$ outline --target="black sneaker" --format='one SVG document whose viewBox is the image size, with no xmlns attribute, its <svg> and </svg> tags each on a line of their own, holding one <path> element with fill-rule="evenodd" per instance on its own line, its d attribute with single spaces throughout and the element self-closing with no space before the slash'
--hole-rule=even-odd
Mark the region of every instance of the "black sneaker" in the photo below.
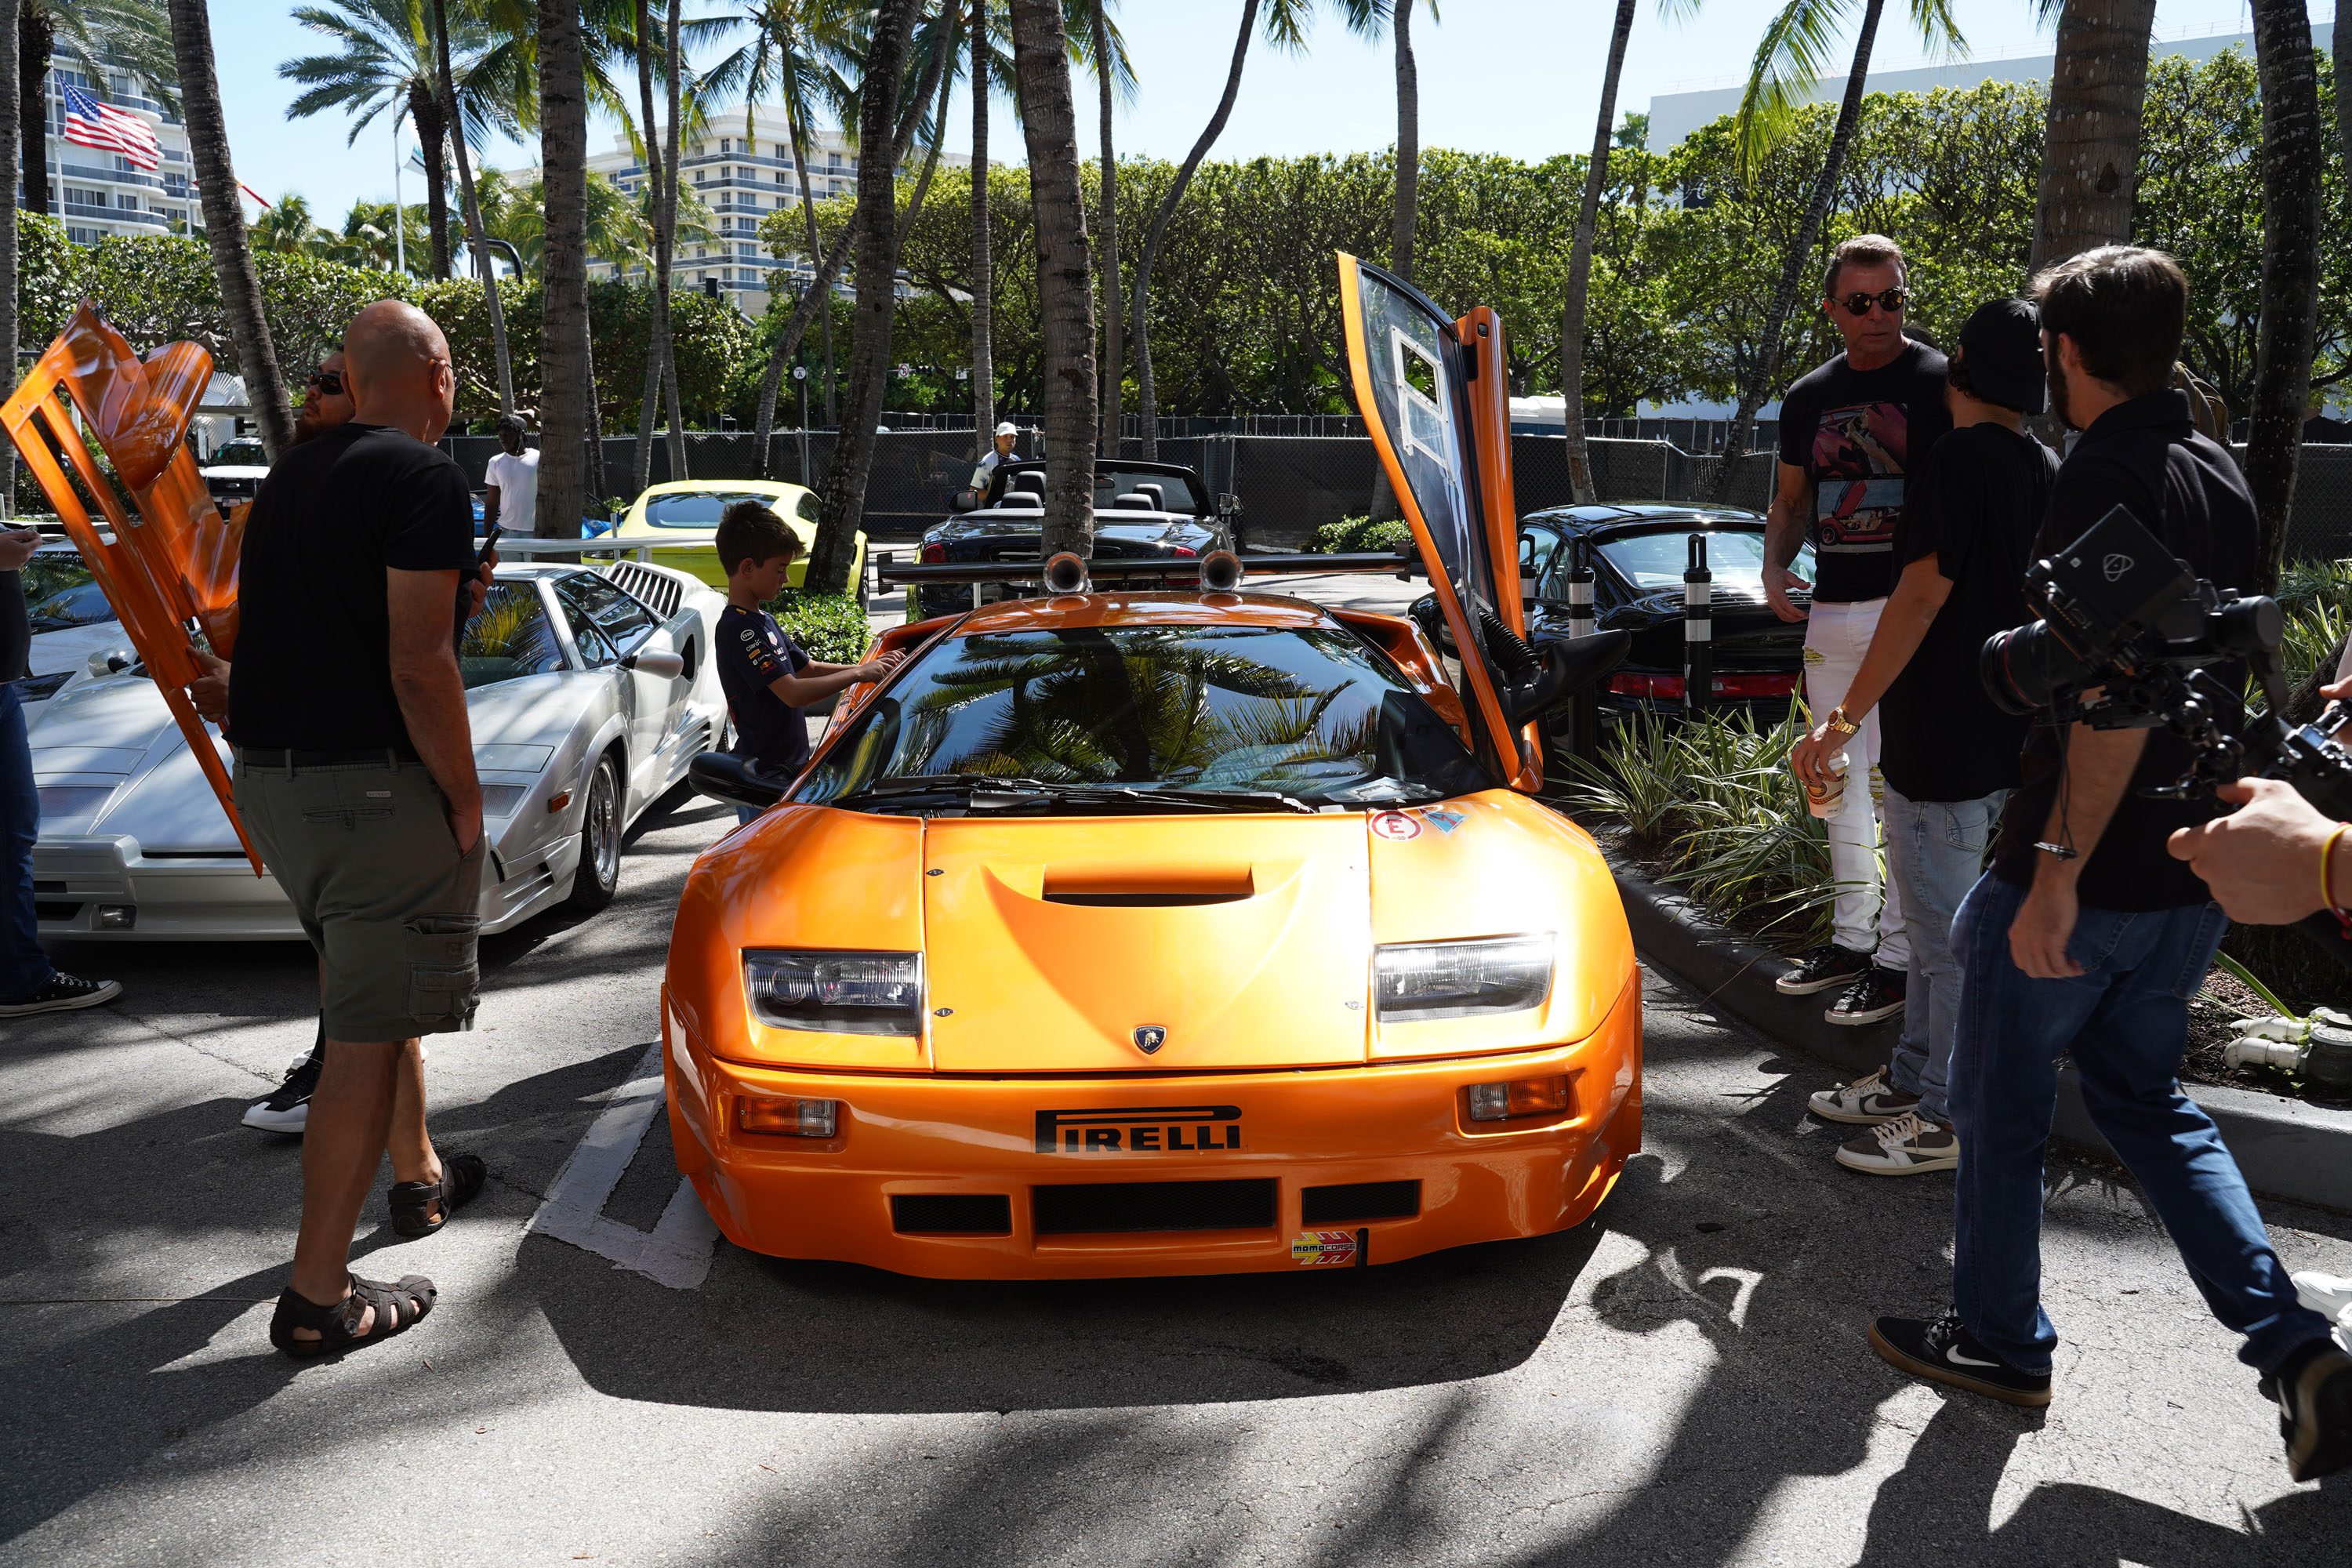
<svg viewBox="0 0 2352 1568">
<path fill-rule="evenodd" d="M 278 1133 L 299 1135 L 306 1130 L 308 1105 L 320 1079 L 322 1057 L 316 1049 L 292 1063 L 283 1082 L 269 1097 L 249 1107 L 241 1119 L 243 1126 Z"/>
<path fill-rule="evenodd" d="M 1868 1336 L 1872 1347 L 1885 1361 L 1909 1375 L 1943 1384 L 2021 1406 L 2045 1407 L 2052 1398 L 2050 1374 L 2032 1374 L 2012 1367 L 1990 1352 L 1969 1333 L 1955 1312 L 1935 1320 L 1881 1317 L 1871 1325 Z"/>
<path fill-rule="evenodd" d="M 1801 995 L 1848 985 L 1867 973 L 1872 968 L 1871 955 L 1827 943 L 1806 953 L 1795 968 L 1780 976 L 1775 983 L 1777 990 L 1784 994 Z"/>
<path fill-rule="evenodd" d="M 2352 1464 L 2352 1358 L 2324 1335 L 2301 1347 L 2273 1373 L 2263 1380 L 2262 1392 L 2280 1405 L 2280 1426 L 2292 1479 L 2300 1482 L 2335 1474 Z"/>
<path fill-rule="evenodd" d="M 0 1002 L 0 1016 L 17 1016 L 84 1008 L 108 1003 L 121 995 L 122 986 L 115 981 L 88 981 L 58 972 L 30 995 L 16 1002 Z"/>
<path fill-rule="evenodd" d="M 1825 1020 L 1832 1025 L 1863 1026 L 1900 1015 L 1906 1008 L 1907 973 L 1873 963 L 1846 988 L 1824 1014 Z"/>
</svg>

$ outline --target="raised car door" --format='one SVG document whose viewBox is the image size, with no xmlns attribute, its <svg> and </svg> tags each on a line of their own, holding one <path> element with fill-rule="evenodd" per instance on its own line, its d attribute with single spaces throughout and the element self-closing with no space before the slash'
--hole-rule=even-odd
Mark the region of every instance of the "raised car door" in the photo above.
<svg viewBox="0 0 2352 1568">
<path fill-rule="evenodd" d="M 1359 409 L 1430 572 L 1435 599 L 1461 658 L 1475 744 L 1515 787 L 1531 792 L 1540 784 L 1540 752 L 1532 724 L 1513 725 L 1507 698 L 1534 674 L 1535 657 L 1526 648 L 1519 595 L 1517 546 L 1508 470 L 1507 384 L 1501 373 L 1501 326 L 1483 307 L 1455 322 L 1410 284 L 1342 252 L 1339 258 L 1343 323 Z"/>
</svg>

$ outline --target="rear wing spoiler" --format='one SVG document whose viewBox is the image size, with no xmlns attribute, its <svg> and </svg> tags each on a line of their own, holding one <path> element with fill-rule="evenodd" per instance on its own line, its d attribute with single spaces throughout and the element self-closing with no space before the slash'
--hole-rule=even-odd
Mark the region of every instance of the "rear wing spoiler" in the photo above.
<svg viewBox="0 0 2352 1568">
<path fill-rule="evenodd" d="M 894 562 L 878 565 L 879 581 L 885 585 L 997 583 L 1040 585 L 1057 593 L 1085 592 L 1087 584 L 1140 578 L 1194 584 L 1208 592 L 1232 592 L 1248 577 L 1349 573 L 1391 573 L 1401 580 L 1428 574 L 1417 549 L 1408 546 L 1391 552 L 1322 554 L 1298 553 L 1239 555 L 1219 550 L 1202 557 L 1150 557 L 1084 560 L 1065 552 L 1045 562 L 988 562 L 900 564 Z"/>
</svg>

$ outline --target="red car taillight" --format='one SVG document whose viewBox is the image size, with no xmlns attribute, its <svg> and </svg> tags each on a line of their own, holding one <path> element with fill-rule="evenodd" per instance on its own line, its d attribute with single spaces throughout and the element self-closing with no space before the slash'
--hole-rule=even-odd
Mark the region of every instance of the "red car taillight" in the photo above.
<svg viewBox="0 0 2352 1568">
<path fill-rule="evenodd" d="M 920 546 L 919 558 L 923 563 L 945 563 L 946 553 L 944 543 L 937 542 L 926 542 Z"/>
<path fill-rule="evenodd" d="M 1682 700 L 1685 690 L 1685 679 L 1680 675 L 1618 674 L 1610 680 L 1609 689 L 1612 694 L 1660 700 Z"/>
<path fill-rule="evenodd" d="M 1179 544 L 1171 547 L 1171 554 L 1175 556 L 1191 558 L 1197 557 L 1197 552 L 1190 547 Z"/>
<path fill-rule="evenodd" d="M 1740 700 L 1787 698 L 1796 689 L 1797 676 L 1793 673 L 1722 675 L 1713 678 L 1709 689 L 1716 698 Z M 1686 681 L 1679 675 L 1619 674 L 1612 679 L 1608 689 L 1612 694 L 1656 700 L 1679 701 L 1685 698 Z"/>
<path fill-rule="evenodd" d="M 1740 674 L 1716 676 L 1710 687 L 1716 696 L 1735 699 L 1759 699 L 1786 698 L 1794 694 L 1798 677 L 1792 673 Z"/>
</svg>

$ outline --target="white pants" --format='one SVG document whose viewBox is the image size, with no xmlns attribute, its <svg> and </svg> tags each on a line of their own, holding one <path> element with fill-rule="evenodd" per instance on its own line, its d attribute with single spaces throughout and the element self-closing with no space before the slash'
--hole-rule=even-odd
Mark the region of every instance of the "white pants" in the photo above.
<svg viewBox="0 0 2352 1568">
<path fill-rule="evenodd" d="M 1910 949 L 1896 889 L 1880 874 L 1880 793 L 1878 715 L 1874 708 L 1848 745 L 1848 781 L 1840 804 L 1825 823 L 1832 879 L 1840 886 L 1833 905 L 1833 942 L 1856 952 L 1875 950 L 1877 964 L 1900 971 L 1908 967 Z M 1805 699 L 1816 726 L 1843 700 L 1868 647 L 1886 600 L 1811 605 L 1803 654 Z"/>
</svg>

